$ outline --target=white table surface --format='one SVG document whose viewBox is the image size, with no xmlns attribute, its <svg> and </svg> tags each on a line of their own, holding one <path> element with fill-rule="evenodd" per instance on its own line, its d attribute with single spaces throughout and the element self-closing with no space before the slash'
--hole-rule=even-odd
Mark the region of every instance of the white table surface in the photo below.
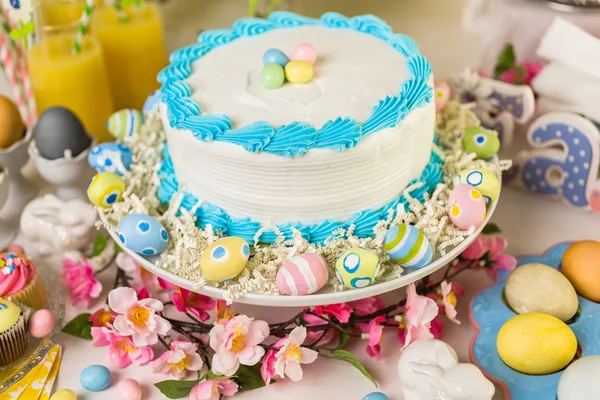
<svg viewBox="0 0 600 400">
<path fill-rule="evenodd" d="M 421 0 L 417 2 L 379 0 L 375 6 L 373 2 L 311 1 L 292 3 L 294 11 L 315 15 L 332 9 L 347 14 L 374 13 L 388 20 L 395 30 L 410 34 L 421 46 L 421 50 L 431 61 L 437 76 L 447 76 L 476 61 L 480 53 L 480 45 L 477 39 L 466 34 L 460 28 L 460 12 L 465 0 Z M 499 205 L 493 219 L 502 229 L 509 242 L 509 252 L 514 255 L 540 253 L 557 241 L 591 239 L 600 240 L 600 216 L 568 207 L 559 201 L 519 192 L 511 188 L 504 188 Z M 352 367 L 345 363 L 321 358 L 313 364 L 304 367 L 305 377 L 301 383 L 280 382 L 268 388 L 240 394 L 236 398 L 245 399 L 278 400 L 284 397 L 288 400 L 321 399 L 333 398 L 357 400 L 376 389 Z M 181 1 L 174 0 L 165 10 L 170 48 L 191 43 L 199 26 L 208 28 L 228 26 L 232 20 L 243 14 L 243 5 L 227 0 L 213 2 L 197 1 L 202 17 L 192 18 Z M 116 397 L 115 385 L 103 392 L 97 393 L 86 392 L 79 384 L 79 372 L 90 364 L 107 364 L 107 348 L 95 348 L 87 341 L 61 334 L 57 342 L 63 346 L 63 361 L 56 385 L 56 389 L 69 388 L 77 392 L 79 400 L 101 400 Z M 396 365 L 401 347 L 393 331 L 385 334 L 382 344 L 384 359 L 380 362 L 368 357 L 364 351 L 365 343 L 355 341 L 350 348 L 372 373 L 380 385 L 378 390 L 387 394 L 391 400 L 401 400 L 402 396 L 396 379 Z M 457 306 L 462 325 L 446 324 L 447 328 L 442 338 L 456 349 L 462 361 L 468 361 L 468 344 L 474 333 L 467 316 L 468 300 L 475 291 L 490 281 L 485 274 L 469 272 L 458 279 L 465 289 L 465 295 Z M 152 385 L 163 378 L 152 375 L 150 368 L 131 366 L 120 370 L 111 367 L 114 383 L 123 378 L 135 378 L 144 386 L 144 399 L 152 400 L 165 398 Z M 271 321 L 279 321 L 298 310 L 237 306 L 236 311 Z M 112 283 L 112 273 L 105 273 L 102 278 L 106 293 Z M 389 302 L 404 295 L 402 290 L 386 294 L 383 298 Z M 84 311 L 67 306 L 67 320 Z M 40 181 L 30 165 L 26 172 L 29 178 Z M 6 84 L 0 75 L 0 93 L 6 93 Z M 55 262 L 45 262 L 43 267 L 58 268 Z M 502 393 L 498 390 L 494 399 L 504 399 Z"/>
</svg>

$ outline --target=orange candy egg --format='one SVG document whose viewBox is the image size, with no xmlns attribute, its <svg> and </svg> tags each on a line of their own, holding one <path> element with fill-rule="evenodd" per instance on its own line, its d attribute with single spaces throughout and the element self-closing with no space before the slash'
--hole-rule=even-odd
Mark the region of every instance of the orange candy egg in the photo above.
<svg viewBox="0 0 600 400">
<path fill-rule="evenodd" d="M 20 140 L 24 135 L 25 128 L 18 110 L 14 103 L 9 99 L 0 95 L 0 149 L 7 149 Z"/>
</svg>

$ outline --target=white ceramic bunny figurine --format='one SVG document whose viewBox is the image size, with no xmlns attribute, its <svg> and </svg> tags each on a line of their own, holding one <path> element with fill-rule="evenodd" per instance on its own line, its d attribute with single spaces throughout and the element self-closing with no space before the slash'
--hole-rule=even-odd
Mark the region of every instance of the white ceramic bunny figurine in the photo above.
<svg viewBox="0 0 600 400">
<path fill-rule="evenodd" d="M 416 341 L 410 345 L 402 352 L 398 365 L 398 373 L 404 396 L 404 400 L 491 400 L 495 390 L 494 385 L 486 379 L 478 368 L 471 364 L 458 362 L 458 358 L 454 350 L 444 342 L 432 339 Z"/>
</svg>

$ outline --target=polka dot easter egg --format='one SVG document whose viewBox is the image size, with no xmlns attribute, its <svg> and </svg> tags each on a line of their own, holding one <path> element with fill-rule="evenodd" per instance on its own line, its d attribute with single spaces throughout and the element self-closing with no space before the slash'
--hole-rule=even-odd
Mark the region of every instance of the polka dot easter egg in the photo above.
<svg viewBox="0 0 600 400">
<path fill-rule="evenodd" d="M 430 263 L 433 257 L 434 252 L 431 244 L 425 235 L 414 226 L 406 224 L 399 224 L 390 228 L 386 234 L 384 241 L 384 249 L 394 262 L 404 267 L 413 268 L 420 268 L 424 267 Z"/>
<path fill-rule="evenodd" d="M 112 114 L 107 121 L 107 128 L 114 138 L 121 139 L 131 135 L 135 132 L 139 131 L 143 123 L 143 116 L 140 111 L 132 109 L 123 109 Z"/>
<path fill-rule="evenodd" d="M 117 231 L 120 242 L 126 247 L 136 253 L 147 256 L 160 254 L 166 249 L 169 240 L 169 236 L 165 228 L 154 218 L 150 216 L 142 214 L 130 214 L 125 216 L 119 225 Z"/>
<path fill-rule="evenodd" d="M 100 144 L 92 148 L 88 156 L 88 163 L 99 172 L 111 172 L 121 176 L 130 169 L 131 165 L 133 162 L 133 152 L 126 146 L 122 144 L 113 142 Z"/>
<path fill-rule="evenodd" d="M 380 266 L 380 261 L 376 253 L 368 249 L 360 247 L 353 247 L 342 254 L 338 259 L 335 266 L 336 275 L 339 280 L 346 288 L 353 289 L 365 288 L 374 282 L 379 272 Z"/>
<path fill-rule="evenodd" d="M 501 185 L 499 180 L 493 172 L 489 170 L 481 168 L 473 168 L 471 169 L 463 170 L 455 177 L 454 182 L 455 186 L 462 184 L 467 184 L 476 188 L 484 197 L 487 203 L 494 201 L 497 199 L 500 192 Z"/>
<path fill-rule="evenodd" d="M 88 186 L 87 193 L 88 197 L 92 204 L 105 208 L 111 207 L 112 205 L 121 200 L 122 195 L 125 189 L 125 184 L 121 177 L 114 173 L 110 172 L 101 172 L 93 177 Z"/>
<path fill-rule="evenodd" d="M 486 205 L 485 200 L 480 192 L 472 186 L 467 184 L 459 184 L 452 192 L 449 198 L 448 205 L 448 213 L 451 220 L 458 228 L 466 230 L 474 226 L 475 228 L 479 227 L 484 220 L 486 215 Z"/>
<path fill-rule="evenodd" d="M 477 158 L 482 159 L 488 159 L 496 155 L 500 148 L 500 141 L 496 134 L 493 131 L 487 130 L 481 127 L 473 126 L 475 127 L 469 127 L 464 130 L 462 141 L 465 151 L 476 154 Z"/>
<path fill-rule="evenodd" d="M 446 82 L 440 81 L 434 81 L 434 85 L 435 105 L 436 111 L 439 111 L 445 107 L 451 96 L 451 90 L 449 86 Z"/>
<path fill-rule="evenodd" d="M 200 267 L 205 277 L 214 282 L 222 282 L 233 278 L 240 274 L 247 264 L 250 254 L 250 249 L 248 244 L 244 239 L 232 236 L 219 239 L 207 247 L 202 254 Z"/>
<path fill-rule="evenodd" d="M 292 257 L 281 267 L 276 276 L 276 285 L 279 291 L 287 295 L 300 295 L 300 296 L 312 294 L 320 290 L 326 284 L 328 277 L 328 268 L 327 263 L 323 257 L 316 254 L 308 253 Z"/>
</svg>

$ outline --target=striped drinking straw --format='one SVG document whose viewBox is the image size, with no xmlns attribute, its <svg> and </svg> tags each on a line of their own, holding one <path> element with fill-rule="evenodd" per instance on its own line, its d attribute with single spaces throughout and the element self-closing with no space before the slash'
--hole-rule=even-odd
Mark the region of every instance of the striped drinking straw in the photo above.
<svg viewBox="0 0 600 400">
<path fill-rule="evenodd" d="M 86 33 L 88 29 L 90 15 L 94 4 L 94 0 L 86 0 L 84 10 L 80 19 L 79 29 L 78 29 L 74 44 L 73 53 L 76 54 L 81 53 L 83 37 Z"/>
</svg>

